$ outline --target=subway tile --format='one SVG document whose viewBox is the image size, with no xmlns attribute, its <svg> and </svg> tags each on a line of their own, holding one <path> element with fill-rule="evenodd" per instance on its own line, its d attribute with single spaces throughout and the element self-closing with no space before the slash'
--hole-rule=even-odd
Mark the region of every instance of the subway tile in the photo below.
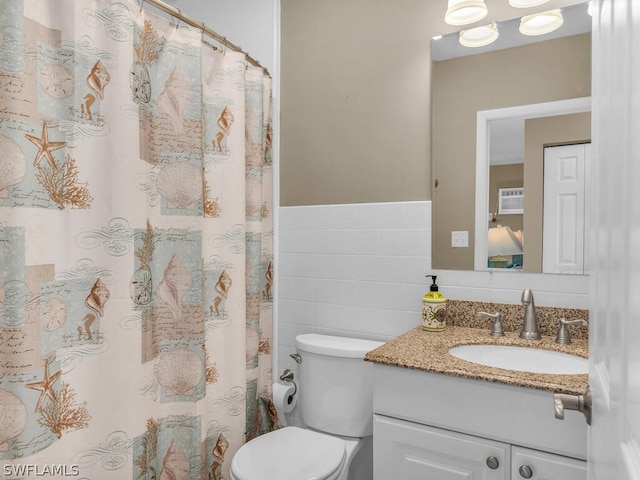
<svg viewBox="0 0 640 480">
<path fill-rule="evenodd" d="M 558 307 L 577 308 L 588 309 L 592 306 L 591 297 L 588 293 L 583 294 L 575 293 L 560 293 L 558 296 Z"/>
<path fill-rule="evenodd" d="M 482 286 L 497 290 L 506 289 L 519 289 L 521 290 L 528 287 L 525 286 L 527 282 L 526 275 L 521 271 L 504 271 L 506 272 L 492 270 L 494 271 L 489 271 L 488 283 Z"/>
<path fill-rule="evenodd" d="M 590 277 L 585 275 L 558 275 L 558 291 L 569 294 L 588 294 L 590 290 Z"/>
<path fill-rule="evenodd" d="M 405 206 L 404 202 L 400 202 L 396 203 L 386 203 L 380 204 L 379 208 L 380 228 L 383 229 L 403 229 L 405 225 Z"/>
<path fill-rule="evenodd" d="M 417 312 L 421 312 L 422 306 L 422 297 L 429 291 L 429 287 L 427 285 L 409 284 L 404 284 L 401 293 L 403 304 L 402 310 Z"/>
<path fill-rule="evenodd" d="M 335 307 L 333 304 L 319 303 L 315 303 L 313 309 L 313 327 L 315 328 L 319 327 L 322 328 L 335 328 L 335 324 L 334 311 Z"/>
<path fill-rule="evenodd" d="M 356 228 L 361 229 L 378 229 L 380 224 L 379 215 L 379 204 L 361 204 L 356 206 Z"/>
<path fill-rule="evenodd" d="M 314 299 L 314 280 L 311 278 L 295 277 L 293 284 L 293 300 L 298 301 L 303 301 L 312 302 Z"/>
<path fill-rule="evenodd" d="M 313 221 L 313 228 L 315 231 L 324 230 L 328 230 L 333 228 L 334 220 L 334 205 L 324 205 L 322 206 L 315 206 L 312 211 Z"/>
<path fill-rule="evenodd" d="M 535 293 L 539 291 L 556 292 L 560 290 L 559 275 L 551 275 L 539 273 L 526 273 L 522 276 L 525 277 L 521 288 L 529 288 Z"/>
<path fill-rule="evenodd" d="M 293 317 L 290 323 L 293 323 L 301 325 L 309 325 L 309 326 L 313 324 L 313 302 L 305 301 L 298 301 L 293 303 Z"/>
<path fill-rule="evenodd" d="M 313 228 L 313 211 L 315 207 L 305 206 L 299 206 L 297 207 L 291 207 L 292 209 L 291 213 L 292 217 L 291 219 L 292 227 L 297 230 L 308 230 Z"/>
<path fill-rule="evenodd" d="M 313 255 L 314 261 L 313 276 L 318 278 L 322 278 L 329 279 L 335 277 L 334 271 L 335 257 L 334 255 Z"/>
<path fill-rule="evenodd" d="M 358 308 L 353 305 L 335 305 L 334 311 L 334 315 L 335 323 L 336 328 L 344 330 L 350 330 L 354 331 L 358 329 Z"/>
<path fill-rule="evenodd" d="M 345 229 L 352 229 L 356 228 L 356 216 L 357 206 L 352 204 L 345 205 L 334 205 L 334 229 L 340 230 Z"/>
<path fill-rule="evenodd" d="M 294 229 L 294 208 L 290 207 L 280 207 L 278 210 L 278 230 L 280 234 L 284 230 L 290 230 Z"/>
<path fill-rule="evenodd" d="M 279 230 L 278 235 L 279 233 L 278 246 L 279 252 L 284 253 L 293 253 L 295 250 L 295 230 Z"/>
<path fill-rule="evenodd" d="M 313 326 L 311 325 L 294 325 L 293 330 L 293 343 L 295 347 L 295 338 L 300 335 L 308 334 L 313 333 Z"/>
<path fill-rule="evenodd" d="M 294 329 L 295 325 L 285 322 L 280 322 L 278 328 L 278 344 L 282 346 L 294 347 Z"/>
<path fill-rule="evenodd" d="M 333 243 L 334 235 L 333 231 L 329 230 L 315 230 L 313 233 L 313 252 L 317 254 L 333 254 Z"/>
<path fill-rule="evenodd" d="M 377 280 L 378 276 L 378 264 L 375 256 L 356 256 L 356 280 L 361 281 L 373 281 Z"/>
<path fill-rule="evenodd" d="M 355 255 L 336 255 L 333 257 L 335 261 L 334 266 L 334 275 L 335 279 L 340 280 L 355 280 L 357 275 L 357 261 L 358 257 Z"/>
<path fill-rule="evenodd" d="M 334 230 L 333 247 L 334 253 L 340 255 L 357 255 L 357 234 L 356 230 Z"/>
<path fill-rule="evenodd" d="M 293 276 L 293 271 L 294 259 L 295 255 L 290 253 L 279 253 L 277 261 L 277 271 L 280 276 Z"/>
<path fill-rule="evenodd" d="M 280 299 L 278 305 L 278 326 L 282 323 L 292 323 L 295 317 L 294 308 L 295 302 L 288 300 L 284 300 Z"/>
<path fill-rule="evenodd" d="M 412 256 L 425 256 L 430 254 L 431 248 L 431 234 L 430 230 L 423 229 L 421 230 L 405 230 L 404 239 L 404 250 L 402 254 Z"/>
<path fill-rule="evenodd" d="M 356 236 L 357 238 L 356 243 L 357 255 L 374 255 L 378 254 L 379 250 L 380 240 L 380 235 L 379 230 L 358 230 Z"/>
<path fill-rule="evenodd" d="M 490 289 L 490 297 L 492 302 L 506 303 L 515 304 L 520 303 L 522 295 L 522 289 L 517 288 L 515 289 Z M 537 300 L 535 304 L 538 304 Z"/>
<path fill-rule="evenodd" d="M 448 299 L 482 301 L 491 301 L 489 297 L 489 291 L 486 289 L 482 289 L 471 287 L 463 287 L 449 285 L 441 288 L 442 292 L 441 293 Z"/>
<path fill-rule="evenodd" d="M 347 281 L 339 280 L 334 280 L 334 303 L 337 305 L 355 305 L 355 290 L 356 282 L 351 280 Z"/>
<path fill-rule="evenodd" d="M 406 256 L 398 259 L 397 257 L 388 257 L 391 258 L 395 258 L 397 262 L 402 265 L 402 277 L 406 283 L 429 285 L 430 283 L 425 276 L 431 273 L 431 257 L 411 256 Z"/>
<path fill-rule="evenodd" d="M 419 325 L 420 319 L 413 314 L 405 312 L 388 310 L 376 308 L 361 308 L 358 312 L 358 331 L 367 332 L 373 334 L 393 337 L 398 336 Z"/>
<path fill-rule="evenodd" d="M 315 278 L 313 282 L 313 286 L 314 290 L 313 299 L 315 302 L 328 303 L 334 303 L 334 281 L 330 279 Z"/>
<path fill-rule="evenodd" d="M 295 254 L 293 260 L 293 265 L 294 277 L 313 277 L 314 269 L 314 256 L 311 254 Z"/>
<path fill-rule="evenodd" d="M 407 257 L 387 256 L 381 256 L 376 258 L 377 266 L 377 275 L 375 279 L 382 282 L 388 282 L 401 283 L 407 280 L 406 268 L 406 263 L 405 261 Z"/>
<path fill-rule="evenodd" d="M 534 302 L 536 306 L 540 306 L 559 307 L 559 302 L 560 294 L 557 292 L 534 292 Z M 516 298 L 514 302 L 512 298 L 511 303 L 520 303 L 521 299 L 521 292 Z"/>
<path fill-rule="evenodd" d="M 313 253 L 313 230 L 294 230 L 294 246 L 293 253 Z"/>
<path fill-rule="evenodd" d="M 393 256 L 400 256 L 405 255 L 404 246 L 405 231 L 401 229 L 380 230 L 380 255 Z"/>
<path fill-rule="evenodd" d="M 282 275 L 278 277 L 278 296 L 279 300 L 293 300 L 294 294 L 294 287 L 293 289 L 294 282 L 294 278 L 289 276 L 282 276 Z"/>
<path fill-rule="evenodd" d="M 447 270 L 435 271 L 431 269 L 431 202 L 396 202 L 392 203 L 296 207 L 281 207 L 278 212 L 278 326 L 278 359 L 285 364 L 291 363 L 286 352 L 293 351 L 292 338 L 299 332 L 315 331 L 350 336 L 389 339 L 419 325 L 422 295 L 428 290 L 429 282 L 425 275 L 436 274 L 443 294 L 450 299 L 519 303 L 523 288 L 532 288 L 537 305 L 590 308 L 590 277 L 533 274 L 520 272 L 460 271 Z"/>
<path fill-rule="evenodd" d="M 360 281 L 356 283 L 355 301 L 357 306 L 384 308 L 390 302 L 389 297 L 389 289 L 388 285 L 378 282 Z"/>
<path fill-rule="evenodd" d="M 405 205 L 405 211 L 404 228 L 411 229 L 431 229 L 431 213 L 430 202 L 407 202 Z"/>
</svg>

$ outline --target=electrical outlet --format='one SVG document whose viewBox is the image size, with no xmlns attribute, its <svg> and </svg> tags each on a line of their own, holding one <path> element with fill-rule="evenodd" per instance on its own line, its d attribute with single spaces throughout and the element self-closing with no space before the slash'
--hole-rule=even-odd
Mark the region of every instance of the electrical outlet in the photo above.
<svg viewBox="0 0 640 480">
<path fill-rule="evenodd" d="M 468 238 L 468 231 L 451 231 L 451 247 L 458 248 L 464 248 L 469 246 Z"/>
</svg>

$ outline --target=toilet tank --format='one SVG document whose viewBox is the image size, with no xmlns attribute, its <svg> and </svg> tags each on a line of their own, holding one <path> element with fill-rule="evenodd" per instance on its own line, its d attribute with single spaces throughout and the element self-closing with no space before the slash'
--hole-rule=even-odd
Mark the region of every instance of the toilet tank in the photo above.
<svg viewBox="0 0 640 480">
<path fill-rule="evenodd" d="M 298 403 L 301 409 L 304 423 L 314 429 L 333 434 L 351 437 L 363 437 L 372 435 L 373 402 L 372 397 L 373 377 L 373 365 L 363 360 L 365 353 L 380 346 L 381 342 L 343 337 L 313 334 L 304 334 L 296 337 L 296 347 L 301 360 L 298 370 L 300 389 Z"/>
</svg>

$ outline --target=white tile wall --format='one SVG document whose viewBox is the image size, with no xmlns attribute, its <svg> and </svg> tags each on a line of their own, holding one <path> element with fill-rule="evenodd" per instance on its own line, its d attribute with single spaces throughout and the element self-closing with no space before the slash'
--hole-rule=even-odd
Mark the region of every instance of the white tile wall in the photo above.
<svg viewBox="0 0 640 480">
<path fill-rule="evenodd" d="M 424 275 L 437 273 L 441 292 L 447 297 L 454 299 L 519 303 L 523 288 L 532 288 L 537 305 L 589 308 L 589 277 L 548 275 L 517 272 L 431 270 L 431 202 L 399 202 L 389 203 L 280 207 L 278 217 L 278 371 L 296 366 L 288 355 L 295 352 L 294 341 L 296 335 L 313 332 L 381 340 L 388 340 L 420 324 L 421 300 L 429 283 Z"/>
</svg>

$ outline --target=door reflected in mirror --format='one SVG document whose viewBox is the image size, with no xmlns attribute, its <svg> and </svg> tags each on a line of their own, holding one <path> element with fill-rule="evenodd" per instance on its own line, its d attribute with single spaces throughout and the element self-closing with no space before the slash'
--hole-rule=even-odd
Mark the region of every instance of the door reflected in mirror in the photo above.
<svg viewBox="0 0 640 480">
<path fill-rule="evenodd" d="M 590 97 L 479 112 L 477 137 L 488 139 L 478 143 L 476 174 L 476 230 L 488 229 L 486 241 L 478 236 L 476 243 L 476 269 L 497 268 L 523 269 L 530 272 L 566 274 L 583 274 L 588 272 L 585 258 L 588 224 L 586 215 L 589 199 L 587 195 L 590 167 Z M 507 227 L 518 239 L 522 251 L 509 255 L 503 252 L 499 262 L 491 258 L 496 251 L 492 244 L 497 236 L 496 227 Z M 503 139 L 519 138 L 511 151 L 505 147 Z M 483 217 L 489 220 L 482 226 Z"/>
<path fill-rule="evenodd" d="M 476 200 L 475 270 L 491 268 L 510 268 L 539 273 L 586 274 L 585 255 L 586 243 L 589 172 L 589 144 L 591 133 L 591 97 L 567 100 L 483 111 L 477 113 Z M 502 138 L 491 129 L 502 130 L 507 120 L 523 127 L 521 154 L 494 156 L 504 160 L 494 165 L 493 154 L 497 147 L 491 143 L 494 137 Z M 503 253 L 498 263 L 493 258 L 492 239 L 497 237 L 498 226 L 507 228 L 517 239 L 522 252 L 514 252 L 515 259 Z M 500 199 L 500 190 L 508 194 L 506 199 Z M 509 208 L 499 208 L 507 200 Z M 511 184 L 522 184 L 521 188 L 513 188 Z"/>
<path fill-rule="evenodd" d="M 469 55 L 445 58 L 436 45 L 440 40 L 433 42 L 432 83 L 432 223 L 432 264 L 435 269 L 485 270 L 489 268 L 513 269 L 530 272 L 543 272 L 543 255 L 556 247 L 544 244 L 544 147 L 590 142 L 591 47 L 590 22 L 586 2 L 563 9 L 568 36 L 549 39 L 547 35 L 540 36 L 535 43 L 490 51 Z M 489 253 L 489 227 L 507 226 L 520 241 L 522 252 L 494 258 Z M 456 248 L 451 245 L 451 231 L 468 231 L 469 248 Z M 504 203 L 522 202 L 522 213 L 516 208 L 500 210 L 500 189 Z M 572 30 L 573 17 L 581 17 L 581 26 Z M 561 268 L 554 273 L 585 273 Z M 525 113 L 527 106 L 533 106 L 534 114 Z M 540 110 L 541 105 L 551 106 L 551 111 Z M 444 36 L 443 40 L 456 37 L 458 33 Z M 481 115 L 486 123 L 480 132 Z M 564 240 L 567 245 L 571 235 L 564 235 Z M 561 27 L 554 35 L 563 35 Z M 485 152 L 481 165 L 481 151 Z"/>
</svg>

